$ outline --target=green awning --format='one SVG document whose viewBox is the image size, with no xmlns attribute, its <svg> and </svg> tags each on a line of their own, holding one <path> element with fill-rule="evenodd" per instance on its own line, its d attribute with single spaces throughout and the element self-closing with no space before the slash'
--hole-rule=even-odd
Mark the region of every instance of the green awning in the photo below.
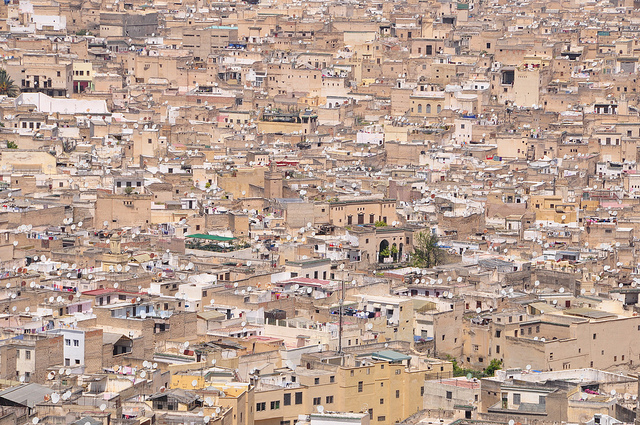
<svg viewBox="0 0 640 425">
<path fill-rule="evenodd" d="M 185 237 L 189 238 L 200 239 L 204 239 L 219 242 L 226 242 L 236 239 L 232 237 L 223 237 L 214 235 L 202 234 L 193 234 L 191 235 L 186 235 Z"/>
<path fill-rule="evenodd" d="M 388 362 L 395 363 L 400 362 L 406 360 L 410 360 L 412 356 L 405 355 L 396 351 L 390 350 L 385 350 L 372 353 L 371 354 L 372 359 L 383 360 L 390 361 Z"/>
</svg>

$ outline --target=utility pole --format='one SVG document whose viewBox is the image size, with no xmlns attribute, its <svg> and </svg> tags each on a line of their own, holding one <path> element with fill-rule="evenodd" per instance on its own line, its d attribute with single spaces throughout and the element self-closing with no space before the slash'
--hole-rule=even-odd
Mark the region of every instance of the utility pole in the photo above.
<svg viewBox="0 0 640 425">
<path fill-rule="evenodd" d="M 344 292 L 344 276 L 342 276 L 341 283 L 341 294 L 339 302 L 339 344 L 338 353 L 343 355 L 342 344 L 343 321 L 343 314 Z"/>
</svg>

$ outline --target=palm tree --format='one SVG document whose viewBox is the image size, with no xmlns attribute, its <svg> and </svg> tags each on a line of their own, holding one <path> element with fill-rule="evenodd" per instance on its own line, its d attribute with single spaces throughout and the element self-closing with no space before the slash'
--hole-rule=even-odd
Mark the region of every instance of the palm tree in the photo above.
<svg viewBox="0 0 640 425">
<path fill-rule="evenodd" d="M 9 97 L 14 97 L 18 96 L 19 92 L 18 87 L 14 83 L 14 82 L 4 69 L 0 69 L 0 95 L 5 95 Z"/>
<path fill-rule="evenodd" d="M 430 232 L 423 231 L 418 233 L 415 239 L 415 243 L 412 258 L 412 262 L 415 267 L 428 268 L 434 267 L 440 264 L 444 261 L 444 253 L 438 245 L 438 237 Z"/>
</svg>

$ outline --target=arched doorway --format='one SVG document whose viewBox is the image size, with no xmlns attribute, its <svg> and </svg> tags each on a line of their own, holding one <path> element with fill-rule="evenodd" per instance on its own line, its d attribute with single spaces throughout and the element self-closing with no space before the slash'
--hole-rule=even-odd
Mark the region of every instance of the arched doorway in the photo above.
<svg viewBox="0 0 640 425">
<path fill-rule="evenodd" d="M 383 263 L 384 262 L 384 258 L 388 257 L 390 254 L 389 246 L 389 242 L 387 240 L 383 240 L 380 242 L 379 251 L 379 263 Z"/>
</svg>

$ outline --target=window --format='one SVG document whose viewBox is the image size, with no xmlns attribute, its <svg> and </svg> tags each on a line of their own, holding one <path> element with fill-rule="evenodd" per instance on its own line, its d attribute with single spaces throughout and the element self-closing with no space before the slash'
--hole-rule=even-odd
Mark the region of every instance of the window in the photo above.
<svg viewBox="0 0 640 425">
<path fill-rule="evenodd" d="M 363 381 L 359 381 L 358 384 L 358 392 L 363 392 Z"/>
<path fill-rule="evenodd" d="M 521 395 L 518 393 L 514 393 L 513 396 L 513 404 L 518 405 L 521 403 Z"/>
<path fill-rule="evenodd" d="M 330 376 L 330 383 L 334 383 L 335 381 L 335 376 Z"/>
<path fill-rule="evenodd" d="M 302 399 L 303 393 L 301 392 L 296 392 L 295 395 L 295 404 L 297 405 L 302 404 Z"/>
<path fill-rule="evenodd" d="M 313 400 L 313 405 L 316 406 L 317 406 L 321 404 L 321 397 L 314 397 Z"/>
<path fill-rule="evenodd" d="M 30 360 L 31 358 L 31 351 L 29 350 L 25 350 L 25 358 L 26 360 Z"/>
<path fill-rule="evenodd" d="M 291 393 L 286 393 L 284 394 L 283 403 L 286 407 L 287 406 L 291 405 Z"/>
<path fill-rule="evenodd" d="M 400 369 L 396 369 L 395 371 L 395 375 L 400 375 L 402 372 L 402 370 Z"/>
<path fill-rule="evenodd" d="M 65 358 L 65 366 L 70 366 L 70 360 L 69 358 Z"/>
<path fill-rule="evenodd" d="M 271 410 L 276 410 L 280 408 L 280 401 L 278 400 L 274 401 L 271 401 L 270 406 Z"/>
<path fill-rule="evenodd" d="M 76 365 L 80 365 L 80 360 L 79 359 L 75 359 L 75 363 Z"/>
<path fill-rule="evenodd" d="M 69 339 L 65 339 L 65 344 L 66 346 L 70 346 L 71 344 L 71 340 Z"/>
<path fill-rule="evenodd" d="M 451 400 L 452 398 L 452 392 L 450 391 L 446 391 L 446 399 Z"/>
<path fill-rule="evenodd" d="M 16 352 L 16 357 L 19 358 L 20 358 L 20 349 L 17 349 Z"/>
<path fill-rule="evenodd" d="M 316 377 L 315 379 L 314 377 L 314 385 L 319 385 L 320 383 L 320 378 Z"/>
<path fill-rule="evenodd" d="M 379 422 L 382 422 L 386 420 L 386 417 L 384 416 L 378 416 L 377 419 Z"/>
<path fill-rule="evenodd" d="M 396 398 L 400 398 L 400 390 L 396 390 Z"/>
<path fill-rule="evenodd" d="M 422 386 L 420 390 L 420 396 L 424 396 L 424 386 Z"/>
<path fill-rule="evenodd" d="M 593 340 L 597 339 L 596 338 L 596 333 L 594 333 L 592 337 Z"/>
<path fill-rule="evenodd" d="M 261 411 L 265 411 L 266 409 L 266 402 L 260 402 L 256 404 L 256 410 L 257 412 Z"/>
<path fill-rule="evenodd" d="M 495 334 L 496 336 L 496 338 L 500 338 L 501 336 L 501 330 L 496 330 Z"/>
<path fill-rule="evenodd" d="M 74 339 L 73 342 L 74 347 L 79 347 L 79 340 Z"/>
<path fill-rule="evenodd" d="M 334 400 L 334 396 L 326 396 L 326 404 L 332 404 Z"/>
</svg>

